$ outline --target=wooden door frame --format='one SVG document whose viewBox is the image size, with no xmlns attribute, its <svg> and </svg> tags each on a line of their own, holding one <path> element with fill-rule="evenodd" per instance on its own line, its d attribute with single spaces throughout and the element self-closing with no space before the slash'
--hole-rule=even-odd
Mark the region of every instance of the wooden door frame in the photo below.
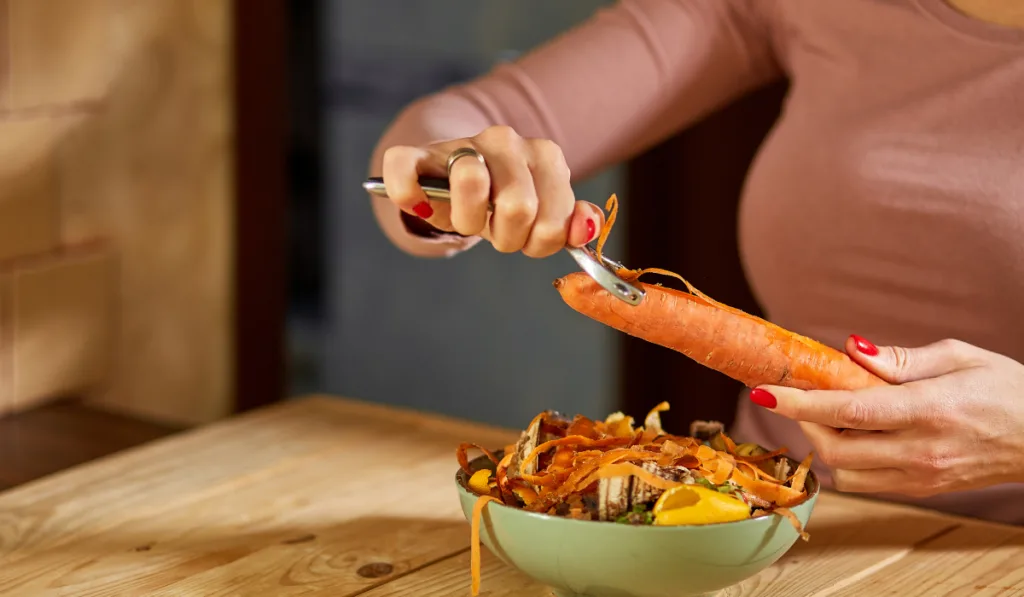
<svg viewBox="0 0 1024 597">
<path fill-rule="evenodd" d="M 288 97 L 287 59 L 288 49 L 288 5 L 286 0 L 233 0 L 234 120 L 235 249 L 234 272 L 234 411 L 243 412 L 282 400 L 286 393 L 285 327 L 287 308 L 287 243 L 288 189 L 287 179 Z"/>
</svg>

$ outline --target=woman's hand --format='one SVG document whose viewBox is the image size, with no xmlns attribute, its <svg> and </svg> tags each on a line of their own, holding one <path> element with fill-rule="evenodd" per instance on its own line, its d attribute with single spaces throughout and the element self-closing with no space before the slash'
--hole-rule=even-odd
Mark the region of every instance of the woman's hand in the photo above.
<svg viewBox="0 0 1024 597">
<path fill-rule="evenodd" d="M 920 497 L 1005 483 L 1024 481 L 1024 365 L 1008 358 L 959 341 L 947 340 L 919 348 L 878 347 L 853 335 L 845 347 L 852 358 L 887 381 L 898 385 L 854 391 L 805 391 L 769 385 L 752 390 L 751 399 L 765 407 L 776 403 L 772 411 L 798 421 L 817 452 L 817 457 L 832 469 L 837 490 L 852 492 L 897 493 Z"/>
<path fill-rule="evenodd" d="M 603 225 L 604 214 L 598 207 L 588 202 L 576 201 L 570 183 L 570 172 L 561 150 L 554 142 L 543 139 L 524 139 L 508 126 L 493 126 L 470 138 L 454 140 L 423 147 L 397 146 L 387 149 L 383 156 L 382 172 L 388 196 L 402 210 L 420 217 L 436 228 L 469 236 L 480 236 L 490 241 L 497 251 L 508 253 L 521 251 L 527 256 L 540 258 L 552 255 L 567 245 L 580 246 L 593 240 Z M 417 183 L 418 176 L 447 176 L 447 160 L 450 153 L 461 147 L 473 148 L 485 158 L 483 163 L 471 156 L 460 158 L 453 163 L 449 177 L 451 203 L 430 202 Z M 493 213 L 488 211 L 488 201 L 493 201 Z"/>
</svg>

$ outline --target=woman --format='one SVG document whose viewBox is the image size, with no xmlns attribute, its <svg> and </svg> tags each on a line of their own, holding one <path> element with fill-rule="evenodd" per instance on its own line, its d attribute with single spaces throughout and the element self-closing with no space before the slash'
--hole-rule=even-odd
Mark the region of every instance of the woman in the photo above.
<svg viewBox="0 0 1024 597">
<path fill-rule="evenodd" d="M 372 199 L 382 229 L 397 246 L 416 256 L 452 256 L 485 239 L 498 250 L 540 258 L 593 239 L 603 220 L 601 209 L 574 198 L 569 182 L 636 155 L 738 96 L 783 76 L 792 81 L 785 110 L 749 172 L 740 212 L 740 246 L 750 284 L 770 319 L 785 327 L 847 349 L 851 357 L 895 384 L 891 387 L 857 392 L 804 392 L 778 387 L 755 388 L 741 404 L 734 435 L 769 446 L 788 445 L 797 457 L 814 448 L 824 484 L 996 521 L 1024 524 L 1024 208 L 1024 4 L 978 0 L 625 0 L 526 56 L 470 83 L 422 99 L 407 107 L 384 135 L 372 159 L 371 174 L 384 176 L 391 199 Z M 416 183 L 418 174 L 445 174 L 452 151 L 463 148 L 450 165 L 452 204 L 428 202 Z"/>
</svg>

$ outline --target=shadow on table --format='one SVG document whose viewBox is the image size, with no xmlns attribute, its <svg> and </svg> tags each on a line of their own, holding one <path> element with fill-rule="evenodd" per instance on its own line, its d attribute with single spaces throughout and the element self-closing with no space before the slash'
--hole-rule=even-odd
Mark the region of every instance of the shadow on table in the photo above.
<svg viewBox="0 0 1024 597">
<path fill-rule="evenodd" d="M 811 536 L 808 543 L 799 542 L 790 553 L 809 554 L 839 546 L 844 547 L 910 547 L 919 551 L 949 551 L 976 548 L 992 547 L 1012 538 L 1024 546 L 1024 528 L 1020 531 L 979 521 L 951 519 L 944 518 L 937 521 L 934 514 L 923 513 L 918 515 L 908 514 L 886 517 L 875 517 L 865 520 L 822 521 L 819 525 L 814 523 L 813 517 L 807 529 Z M 973 532 L 957 532 L 971 524 L 979 524 L 978 530 Z M 957 534 L 955 541 L 942 541 L 944 537 L 953 533 Z"/>
</svg>

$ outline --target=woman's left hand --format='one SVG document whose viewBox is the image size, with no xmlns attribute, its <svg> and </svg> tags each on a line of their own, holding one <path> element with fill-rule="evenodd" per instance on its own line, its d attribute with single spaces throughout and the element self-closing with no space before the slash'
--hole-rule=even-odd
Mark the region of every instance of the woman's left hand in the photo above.
<svg viewBox="0 0 1024 597">
<path fill-rule="evenodd" d="M 851 358 L 894 385 L 854 391 L 807 391 L 775 386 L 762 386 L 751 391 L 751 400 L 765 407 L 775 406 L 771 410 L 799 422 L 816 450 L 816 457 L 832 469 L 836 489 L 849 492 L 898 493 L 920 497 L 1011 482 L 1024 482 L 1024 365 L 1006 357 L 953 339 L 918 348 L 878 347 L 853 335 L 846 346 Z"/>
</svg>

